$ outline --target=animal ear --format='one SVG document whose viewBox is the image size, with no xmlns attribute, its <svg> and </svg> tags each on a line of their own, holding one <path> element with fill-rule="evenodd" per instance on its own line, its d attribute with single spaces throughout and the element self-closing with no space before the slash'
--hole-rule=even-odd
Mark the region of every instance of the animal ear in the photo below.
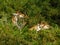
<svg viewBox="0 0 60 45">
<path fill-rule="evenodd" d="M 30 17 L 26 15 L 25 17 L 28 18 Z"/>
</svg>

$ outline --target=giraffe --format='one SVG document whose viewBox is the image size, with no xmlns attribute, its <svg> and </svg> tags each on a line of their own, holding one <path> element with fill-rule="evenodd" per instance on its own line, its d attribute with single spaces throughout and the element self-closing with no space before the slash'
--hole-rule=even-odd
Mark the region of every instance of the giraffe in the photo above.
<svg viewBox="0 0 60 45">
<path fill-rule="evenodd" d="M 12 19 L 12 23 L 20 29 L 24 27 L 25 26 L 27 22 L 25 20 L 26 17 L 29 17 L 27 16 L 26 15 L 22 13 L 17 11 L 16 13 L 13 13 Z"/>
<path fill-rule="evenodd" d="M 38 23 L 38 24 L 33 26 L 30 28 L 28 29 L 31 30 L 37 30 L 35 31 L 45 30 L 50 29 L 50 25 L 46 22 L 40 22 L 42 23 Z"/>
</svg>

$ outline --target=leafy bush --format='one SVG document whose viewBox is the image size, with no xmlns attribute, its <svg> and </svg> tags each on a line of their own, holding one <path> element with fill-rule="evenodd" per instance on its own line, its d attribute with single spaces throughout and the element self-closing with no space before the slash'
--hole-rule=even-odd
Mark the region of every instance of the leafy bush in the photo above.
<svg viewBox="0 0 60 45">
<path fill-rule="evenodd" d="M 58 24 L 60 26 L 59 23 L 60 25 L 60 11 L 59 13 L 60 9 L 60 0 L 0 0 L 0 45 L 60 45 L 60 28 L 59 29 Z M 28 24 L 25 26 L 24 27 L 22 30 L 18 29 L 17 27 L 13 25 L 11 20 L 12 16 L 12 13 L 16 12 L 16 10 L 18 10 L 29 16 L 29 19 L 27 20 Z M 30 31 L 29 28 L 30 27 L 42 21 L 47 21 L 50 25 L 51 23 L 51 25 L 53 28 L 49 30 L 41 30 L 38 32 L 34 31 Z"/>
</svg>

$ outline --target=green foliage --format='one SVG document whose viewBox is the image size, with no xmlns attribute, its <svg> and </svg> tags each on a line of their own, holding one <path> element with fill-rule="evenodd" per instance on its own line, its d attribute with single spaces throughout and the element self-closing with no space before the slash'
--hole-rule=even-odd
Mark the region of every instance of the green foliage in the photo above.
<svg viewBox="0 0 60 45">
<path fill-rule="evenodd" d="M 60 25 L 60 0 L 0 0 L 0 45 L 60 45 L 60 28 L 59 29 L 58 24 L 60 26 L 59 23 Z M 28 23 L 22 30 L 21 30 L 17 28 L 17 27 L 13 25 L 11 20 L 12 16 L 12 13 L 16 12 L 16 10 L 18 10 L 24 13 L 25 15 L 26 13 L 29 17 L 28 21 L 27 19 Z M 42 30 L 38 32 L 34 31 L 30 31 L 28 30 L 29 28 L 30 27 L 42 21 L 46 21 L 50 24 L 51 24 L 52 27 L 53 25 L 52 29 L 48 30 Z"/>
<path fill-rule="evenodd" d="M 0 44 L 3 45 L 18 45 L 16 44 L 21 45 L 19 44 L 26 45 L 59 45 L 60 40 L 59 42 L 60 36 L 60 30 L 58 29 L 46 30 L 42 30 L 38 32 L 34 31 L 29 31 L 25 29 L 26 30 L 20 30 L 22 31 L 16 30 L 11 30 L 13 29 L 9 30 L 11 29 L 8 30 L 7 28 L 0 28 L 0 39 L 1 37 Z"/>
</svg>

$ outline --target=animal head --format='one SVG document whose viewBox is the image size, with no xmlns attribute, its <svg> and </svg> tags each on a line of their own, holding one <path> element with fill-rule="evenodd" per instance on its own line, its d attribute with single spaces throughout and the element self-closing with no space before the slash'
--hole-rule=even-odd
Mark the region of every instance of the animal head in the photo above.
<svg viewBox="0 0 60 45">
<path fill-rule="evenodd" d="M 26 16 L 23 14 L 19 14 L 20 19 L 21 18 L 24 18 Z"/>
<path fill-rule="evenodd" d="M 42 26 L 42 29 L 49 29 L 50 27 L 50 25 L 46 22 L 41 22 L 40 25 L 41 28 Z"/>
</svg>

